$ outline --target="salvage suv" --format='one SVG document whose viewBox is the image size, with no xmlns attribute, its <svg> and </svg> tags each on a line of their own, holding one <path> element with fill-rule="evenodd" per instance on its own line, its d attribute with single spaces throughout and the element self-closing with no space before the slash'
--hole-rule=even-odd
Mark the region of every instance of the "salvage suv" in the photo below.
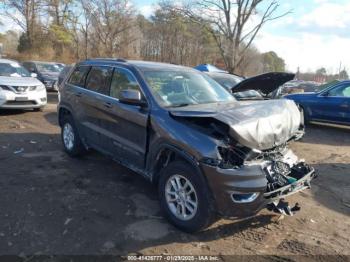
<svg viewBox="0 0 350 262">
<path fill-rule="evenodd" d="M 191 68 L 161 63 L 115 59 L 94 59 L 78 63 L 66 78 L 60 87 L 60 99 L 58 107 L 58 115 L 64 149 L 72 157 L 79 156 L 91 148 L 101 152 L 157 184 L 161 208 L 169 221 L 182 230 L 192 232 L 208 227 L 218 213 L 225 217 L 238 218 L 251 216 L 267 206 L 272 206 L 276 210 L 289 214 L 291 209 L 280 201 L 285 197 L 310 187 L 310 182 L 315 175 L 314 169 L 299 159 L 288 147 L 289 142 L 303 136 L 303 117 L 295 103 L 289 100 L 258 101 L 244 104 L 238 103 L 232 95 L 208 76 Z"/>
</svg>

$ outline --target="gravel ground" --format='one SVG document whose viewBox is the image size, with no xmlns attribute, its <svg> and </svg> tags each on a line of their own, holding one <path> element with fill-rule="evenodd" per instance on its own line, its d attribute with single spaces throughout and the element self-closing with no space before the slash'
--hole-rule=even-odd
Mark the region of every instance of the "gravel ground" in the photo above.
<svg viewBox="0 0 350 262">
<path fill-rule="evenodd" d="M 156 255 L 160 254 L 195 255 L 242 255 L 267 254 L 276 256 L 289 255 L 350 255 L 350 130 L 339 128 L 310 125 L 304 139 L 291 145 L 297 154 L 315 167 L 319 175 L 313 182 L 312 189 L 293 196 L 287 200 L 291 203 L 299 203 L 302 210 L 292 217 L 283 217 L 264 210 L 255 217 L 240 221 L 220 220 L 203 232 L 191 235 L 180 232 L 165 221 L 160 212 L 155 188 L 141 177 L 101 155 L 93 152 L 81 159 L 70 159 L 62 150 L 56 113 L 55 94 L 50 94 L 50 102 L 43 112 L 0 111 L 0 184 L 2 191 L 0 201 L 0 255 L 20 255 L 47 254 L 64 255 L 139 254 Z"/>
</svg>

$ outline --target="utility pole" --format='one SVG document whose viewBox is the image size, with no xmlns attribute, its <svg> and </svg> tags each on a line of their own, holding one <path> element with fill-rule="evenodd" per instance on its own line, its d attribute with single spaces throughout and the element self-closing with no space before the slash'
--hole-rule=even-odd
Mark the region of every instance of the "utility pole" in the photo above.
<svg viewBox="0 0 350 262">
<path fill-rule="evenodd" d="M 299 66 L 297 67 L 296 80 L 299 80 L 300 72 L 300 67 Z"/>
</svg>

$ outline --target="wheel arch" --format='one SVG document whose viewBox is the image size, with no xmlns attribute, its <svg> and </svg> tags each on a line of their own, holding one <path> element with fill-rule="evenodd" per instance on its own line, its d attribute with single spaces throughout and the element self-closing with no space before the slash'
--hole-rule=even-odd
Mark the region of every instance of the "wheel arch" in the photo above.
<svg viewBox="0 0 350 262">
<path fill-rule="evenodd" d="M 60 108 L 59 106 L 58 113 L 58 122 L 60 127 L 62 127 L 63 123 L 63 120 L 65 116 L 69 115 L 73 117 L 72 111 L 67 107 L 63 106 L 61 106 Z"/>
<path fill-rule="evenodd" d="M 171 144 L 167 143 L 163 143 L 156 147 L 151 153 L 147 161 L 148 168 L 151 177 L 151 181 L 156 184 L 159 182 L 160 171 L 172 162 L 179 160 L 183 161 L 190 165 L 204 178 L 200 169 L 199 164 L 195 157 L 189 153 Z"/>
</svg>

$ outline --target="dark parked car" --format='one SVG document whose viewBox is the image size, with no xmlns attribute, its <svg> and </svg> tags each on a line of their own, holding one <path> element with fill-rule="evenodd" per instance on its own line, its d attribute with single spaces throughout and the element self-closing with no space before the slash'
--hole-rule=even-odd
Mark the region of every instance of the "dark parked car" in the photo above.
<svg viewBox="0 0 350 262">
<path fill-rule="evenodd" d="M 60 101 L 58 107 L 59 122 L 64 149 L 69 155 L 74 157 L 82 154 L 92 147 L 147 178 L 158 186 L 160 205 L 165 215 L 174 225 L 187 232 L 193 232 L 208 226 L 218 214 L 230 217 L 244 217 L 251 216 L 272 203 L 275 209 L 283 213 L 290 214 L 292 209 L 279 199 L 310 187 L 310 181 L 315 176 L 314 169 L 298 159 L 288 147 L 288 142 L 302 136 L 301 112 L 292 100 L 255 101 L 246 106 L 238 103 L 230 93 L 205 74 L 190 68 L 168 64 L 117 59 L 95 59 L 78 63 L 60 87 Z"/>
<path fill-rule="evenodd" d="M 344 81 L 340 82 L 336 81 L 325 87 L 319 86 L 322 91 L 318 92 L 295 94 L 285 96 L 285 98 L 290 99 L 296 102 L 304 111 L 305 121 L 315 121 L 332 123 L 350 125 L 350 81 Z"/>
<path fill-rule="evenodd" d="M 54 62 L 47 62 L 31 61 L 27 61 L 22 63 L 25 68 L 30 72 L 35 73 L 37 74 L 37 78 L 44 84 L 47 90 L 58 90 L 58 84 L 57 86 L 58 77 L 62 69 L 63 68 L 56 63 Z"/>
<path fill-rule="evenodd" d="M 70 70 L 71 70 L 73 66 L 72 65 L 68 65 L 64 67 L 61 71 L 58 77 L 58 86 L 60 86 L 64 79 L 68 74 Z"/>
</svg>

